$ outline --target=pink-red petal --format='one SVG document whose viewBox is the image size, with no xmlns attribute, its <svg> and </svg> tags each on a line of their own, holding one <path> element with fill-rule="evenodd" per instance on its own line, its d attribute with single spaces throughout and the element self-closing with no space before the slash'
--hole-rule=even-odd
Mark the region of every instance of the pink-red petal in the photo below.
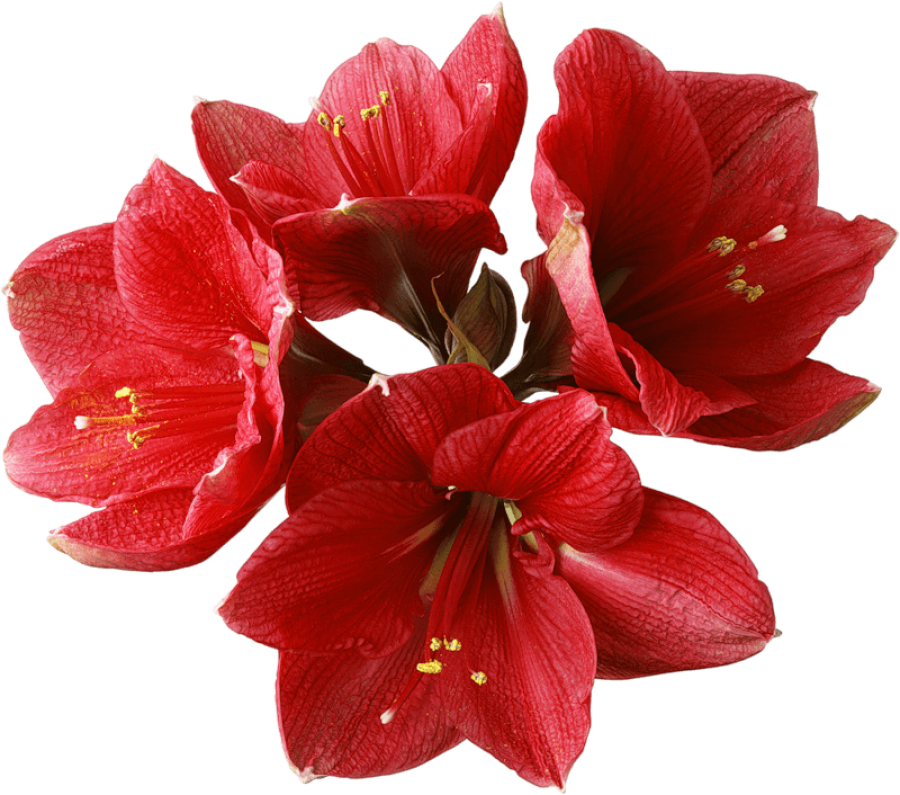
<svg viewBox="0 0 900 795">
<path fill-rule="evenodd" d="M 597 677 L 619 679 L 733 663 L 760 652 L 776 632 L 771 598 L 750 559 L 734 539 L 710 514 L 687 502 L 646 489 L 644 516 L 630 540 L 612 550 L 594 554 L 579 553 L 563 545 L 557 552 L 558 571 L 575 591 L 590 618 L 597 649 Z"/>
<path fill-rule="evenodd" d="M 154 163 L 146 179 L 131 191 L 115 226 L 115 272 L 120 295 L 128 311 L 156 334 L 202 350 L 222 347 L 236 332 L 266 343 L 273 312 L 266 281 L 271 270 L 281 267 L 274 252 L 264 248 L 277 262 L 257 263 L 242 234 L 231 224 L 229 208 L 221 198 L 207 192 L 160 161 Z"/>
<path fill-rule="evenodd" d="M 90 362 L 114 348 L 139 342 L 158 342 L 149 331 L 126 311 L 117 292 L 113 262 L 113 224 L 106 224 L 76 231 L 47 242 L 27 257 L 15 272 L 7 288 L 8 302 L 11 323 L 20 333 L 20 340 L 31 361 L 53 396 L 76 380 L 78 375 Z"/>
</svg>

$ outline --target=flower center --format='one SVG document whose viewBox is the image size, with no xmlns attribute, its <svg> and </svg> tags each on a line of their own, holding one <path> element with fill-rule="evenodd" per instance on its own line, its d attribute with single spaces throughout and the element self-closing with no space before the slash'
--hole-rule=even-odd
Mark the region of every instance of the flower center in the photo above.
<svg viewBox="0 0 900 795">
<path fill-rule="evenodd" d="M 124 387 L 115 392 L 115 399 L 124 402 L 122 414 L 106 416 L 76 416 L 74 423 L 76 430 L 84 430 L 117 426 L 123 428 L 127 442 L 136 450 L 149 439 L 215 432 L 237 427 L 237 415 L 244 401 L 244 388 L 241 382 L 231 384 L 179 387 L 165 387 L 140 390 Z"/>
<path fill-rule="evenodd" d="M 440 674 L 445 665 L 465 665 L 465 659 L 454 659 L 456 653 L 463 651 L 463 641 L 452 636 L 451 630 L 457 610 L 463 597 L 471 604 L 477 600 L 486 560 L 487 544 L 497 516 L 500 500 L 488 494 L 472 492 L 468 509 L 458 530 L 444 542 L 436 555 L 431 568 L 424 580 L 421 591 L 426 595 L 434 588 L 422 658 L 411 674 L 406 686 L 390 707 L 381 716 L 382 723 L 390 722 L 424 676 Z M 478 685 L 484 685 L 488 678 L 484 672 L 469 669 L 470 678 Z M 457 491 L 451 487 L 448 497 Z"/>
<path fill-rule="evenodd" d="M 722 305 L 722 300 L 729 294 L 743 298 L 746 303 L 753 304 L 766 292 L 761 284 L 753 286 L 743 278 L 748 269 L 746 264 L 738 260 L 763 245 L 783 240 L 788 232 L 783 225 L 778 225 L 761 237 L 744 245 L 727 236 L 721 236 L 714 239 L 703 249 L 694 253 L 658 278 L 648 279 L 636 291 L 618 290 L 630 275 L 630 270 L 603 303 L 609 318 L 639 339 L 667 332 L 672 322 L 688 322 L 699 314 Z M 607 285 L 597 284 L 602 296 Z"/>
<path fill-rule="evenodd" d="M 352 198 L 379 196 L 402 196 L 407 194 L 398 166 L 389 119 L 390 96 L 388 91 L 379 91 L 380 103 L 360 110 L 364 140 L 355 146 L 346 129 L 346 121 L 343 115 L 332 116 L 317 102 L 317 108 L 322 108 L 316 120 L 323 129 L 329 151 L 347 186 Z"/>
</svg>

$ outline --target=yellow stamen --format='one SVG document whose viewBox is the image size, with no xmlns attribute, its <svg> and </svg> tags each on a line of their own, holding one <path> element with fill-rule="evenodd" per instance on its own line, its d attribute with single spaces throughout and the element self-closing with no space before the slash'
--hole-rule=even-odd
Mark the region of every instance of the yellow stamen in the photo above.
<svg viewBox="0 0 900 795">
<path fill-rule="evenodd" d="M 379 95 L 382 105 L 386 105 L 390 104 L 390 93 L 386 90 L 379 91 Z"/>
<path fill-rule="evenodd" d="M 341 130 L 345 125 L 345 119 L 343 115 L 337 115 L 333 120 L 333 133 L 335 137 L 340 137 Z"/>
<path fill-rule="evenodd" d="M 742 264 L 737 264 L 732 270 L 726 277 L 728 279 L 734 279 L 743 275 L 747 268 Z"/>
<path fill-rule="evenodd" d="M 448 641 L 445 637 L 443 643 L 446 650 L 453 651 L 460 651 L 462 647 L 461 646 L 461 642 L 457 639 L 452 639 Z"/>
<path fill-rule="evenodd" d="M 487 677 L 485 673 L 481 671 L 479 671 L 472 674 L 470 678 L 471 678 L 473 682 L 480 686 L 486 683 Z"/>
<path fill-rule="evenodd" d="M 133 391 L 127 387 L 123 387 L 114 393 L 116 398 L 124 398 L 129 397 L 133 395 Z"/>
<path fill-rule="evenodd" d="M 761 285 L 757 285 L 757 286 L 747 289 L 745 294 L 745 298 L 748 303 L 753 303 L 764 293 L 764 289 Z"/>
<path fill-rule="evenodd" d="M 440 638 L 435 637 L 431 639 L 430 648 L 432 651 L 436 651 L 440 649 L 442 645 L 442 642 Z"/>
<path fill-rule="evenodd" d="M 320 125 L 327 129 L 332 122 L 328 115 L 323 111 L 318 115 L 317 120 Z"/>
<path fill-rule="evenodd" d="M 442 668 L 442 664 L 438 661 L 434 660 L 417 664 L 416 669 L 422 673 L 431 674 L 437 674 L 441 672 Z"/>
<path fill-rule="evenodd" d="M 708 245 L 707 250 L 710 252 L 719 251 L 719 256 L 725 256 L 733 251 L 737 244 L 735 240 L 724 236 L 720 236 L 711 241 Z"/>
<path fill-rule="evenodd" d="M 360 109 L 361 118 L 365 121 L 372 119 L 377 118 L 381 110 L 380 106 L 377 105 L 369 108 Z"/>
<path fill-rule="evenodd" d="M 726 285 L 726 289 L 732 292 L 737 293 L 744 293 L 747 289 L 747 282 L 742 279 L 736 279 Z"/>
<path fill-rule="evenodd" d="M 251 341 L 251 347 L 253 351 L 253 355 L 254 363 L 261 367 L 267 366 L 269 361 L 269 349 L 268 345 L 255 341 Z"/>
</svg>

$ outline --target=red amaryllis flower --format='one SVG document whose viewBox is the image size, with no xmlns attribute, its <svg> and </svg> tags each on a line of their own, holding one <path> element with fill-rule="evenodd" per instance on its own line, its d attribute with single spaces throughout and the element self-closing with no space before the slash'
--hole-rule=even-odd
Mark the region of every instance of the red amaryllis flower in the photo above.
<svg viewBox="0 0 900 795">
<path fill-rule="evenodd" d="M 292 305 L 285 292 L 281 260 L 225 202 L 157 160 L 145 180 L 131 191 L 116 222 L 86 229 L 50 241 L 27 258 L 14 274 L 9 289 L 9 311 L 26 351 L 55 398 L 12 436 L 4 457 L 10 478 L 25 490 L 57 500 L 73 500 L 104 509 L 53 532 L 52 544 L 81 562 L 97 566 L 150 570 L 175 568 L 201 562 L 234 535 L 281 485 L 286 472 L 282 423 L 284 408 L 278 365 L 290 341 Z"/>
<path fill-rule="evenodd" d="M 425 341 L 441 362 L 444 324 L 432 294 L 431 279 L 440 276 L 438 290 L 446 310 L 452 315 L 465 292 L 478 252 L 483 246 L 503 254 L 507 246 L 488 207 L 510 164 L 524 121 L 526 86 L 520 59 L 499 10 L 478 20 L 440 70 L 419 50 L 383 38 L 340 66 L 328 80 L 305 124 L 289 124 L 260 110 L 227 102 L 200 102 L 192 113 L 198 150 L 213 184 L 232 206 L 243 209 L 264 235 L 272 234 L 283 251 L 290 293 L 309 318 L 324 321 L 361 307 L 385 315 Z"/>
<path fill-rule="evenodd" d="M 231 628 L 281 650 L 277 694 L 282 735 L 287 755 L 304 780 L 323 775 L 358 777 L 386 774 L 416 766 L 468 738 L 535 784 L 561 786 L 586 740 L 593 677 L 622 678 L 733 662 L 760 651 L 775 632 L 771 600 L 746 554 L 712 517 L 688 503 L 642 488 L 629 458 L 609 441 L 610 427 L 593 397 L 581 390 L 529 404 L 517 403 L 503 383 L 479 366 L 462 363 L 380 380 L 325 419 L 301 450 L 288 478 L 289 518 L 268 537 L 239 573 L 237 585 L 219 610 Z"/>
<path fill-rule="evenodd" d="M 712 443 L 760 449 L 784 449 L 825 436 L 848 421 L 877 397 L 878 387 L 807 358 L 831 323 L 861 303 L 876 264 L 891 246 L 896 232 L 880 222 L 859 217 L 851 221 L 816 206 L 817 154 L 811 108 L 814 95 L 797 85 L 769 77 L 667 72 L 653 55 L 621 34 L 593 29 L 582 34 L 560 56 L 555 67 L 561 108 L 541 129 L 533 188 L 540 233 L 549 246 L 545 264 L 553 283 L 530 277 L 544 288 L 543 302 L 561 301 L 572 328 L 553 331 L 576 381 L 609 407 L 612 424 L 635 432 L 682 436 Z M 543 267 L 540 261 L 526 265 L 526 270 Z M 545 365 L 552 377 L 562 370 Z"/>
</svg>

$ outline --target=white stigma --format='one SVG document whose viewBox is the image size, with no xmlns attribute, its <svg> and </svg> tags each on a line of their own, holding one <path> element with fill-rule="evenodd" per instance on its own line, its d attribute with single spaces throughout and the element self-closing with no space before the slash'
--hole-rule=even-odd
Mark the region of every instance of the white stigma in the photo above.
<svg viewBox="0 0 900 795">
<path fill-rule="evenodd" d="M 786 227 L 780 224 L 773 228 L 759 239 L 760 244 L 780 241 L 785 239 L 787 231 Z"/>
<path fill-rule="evenodd" d="M 79 430 L 83 430 L 88 428 L 90 424 L 89 419 L 87 416 L 80 415 L 75 417 L 74 424 L 75 428 Z"/>
</svg>

